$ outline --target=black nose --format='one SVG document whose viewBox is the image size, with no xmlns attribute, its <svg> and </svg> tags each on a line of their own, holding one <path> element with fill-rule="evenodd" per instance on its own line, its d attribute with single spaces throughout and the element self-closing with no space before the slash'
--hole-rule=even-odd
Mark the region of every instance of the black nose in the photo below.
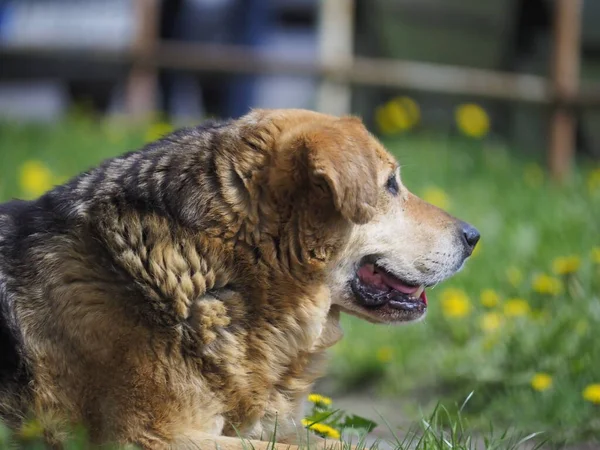
<svg viewBox="0 0 600 450">
<path fill-rule="evenodd" d="M 465 243 L 466 243 L 469 254 L 472 253 L 476 245 L 480 239 L 480 234 L 476 228 L 469 224 L 462 222 L 462 232 Z"/>
</svg>

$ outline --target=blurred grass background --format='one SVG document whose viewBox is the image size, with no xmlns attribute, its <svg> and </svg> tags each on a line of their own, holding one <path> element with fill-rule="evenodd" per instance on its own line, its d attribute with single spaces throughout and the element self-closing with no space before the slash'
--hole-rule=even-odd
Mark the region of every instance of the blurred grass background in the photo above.
<svg viewBox="0 0 600 450">
<path fill-rule="evenodd" d="M 334 397 L 358 390 L 397 400 L 402 413 L 416 419 L 422 411 L 431 411 L 438 401 L 459 402 L 474 392 L 464 411 L 476 426 L 514 426 L 526 432 L 544 431 L 556 443 L 597 441 L 600 431 L 600 342 L 596 337 L 600 322 L 600 166 L 580 161 L 572 180 L 564 186 L 551 185 L 539 161 L 521 156 L 489 135 L 490 122 L 484 110 L 473 103 L 456 108 L 456 126 L 447 133 L 430 133 L 418 129 L 418 106 L 405 97 L 384 105 L 376 112 L 378 129 L 386 146 L 401 161 L 403 182 L 418 195 L 478 227 L 483 239 L 465 269 L 450 281 L 429 290 L 430 310 L 424 323 L 401 326 L 376 326 L 345 316 L 346 337 L 334 349 L 329 379 L 323 384 Z M 157 120 L 135 126 L 119 119 L 100 119 L 78 112 L 56 125 L 0 123 L 0 199 L 32 198 L 106 158 L 134 149 L 172 130 L 170 124 Z"/>
</svg>

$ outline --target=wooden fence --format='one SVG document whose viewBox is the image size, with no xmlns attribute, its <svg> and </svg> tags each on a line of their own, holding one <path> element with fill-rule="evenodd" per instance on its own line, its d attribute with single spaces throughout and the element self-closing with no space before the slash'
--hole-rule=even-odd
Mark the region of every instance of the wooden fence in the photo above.
<svg viewBox="0 0 600 450">
<path fill-rule="evenodd" d="M 195 72 L 212 71 L 229 73 L 286 74 L 318 76 L 322 79 L 319 91 L 317 109 L 336 114 L 347 114 L 350 107 L 351 85 L 383 86 L 445 94 L 454 94 L 507 101 L 540 104 L 552 108 L 548 165 L 554 180 L 561 181 L 568 176 L 575 149 L 576 109 L 600 107 L 600 83 L 580 85 L 579 79 L 582 0 L 556 0 L 555 12 L 553 63 L 550 77 L 501 72 L 419 62 L 354 56 L 352 47 L 354 0 L 322 0 L 319 27 L 319 59 L 313 62 L 299 61 L 279 56 L 272 56 L 239 46 L 202 44 L 160 40 L 158 36 L 159 5 L 157 0 L 135 0 L 138 28 L 133 45 L 126 51 L 100 49 L 78 53 L 76 57 L 130 64 L 126 98 L 127 111 L 133 118 L 154 110 L 157 99 L 157 69 L 162 68 Z M 0 48 L 0 55 L 10 53 L 34 55 L 50 55 L 66 52 L 60 48 L 29 46 L 25 48 Z"/>
</svg>

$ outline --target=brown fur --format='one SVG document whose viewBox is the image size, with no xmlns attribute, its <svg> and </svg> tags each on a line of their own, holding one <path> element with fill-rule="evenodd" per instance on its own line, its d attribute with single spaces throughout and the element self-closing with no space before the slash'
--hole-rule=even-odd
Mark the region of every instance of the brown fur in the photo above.
<svg viewBox="0 0 600 450">
<path fill-rule="evenodd" d="M 324 373 L 325 350 L 342 337 L 338 324 L 340 307 L 333 305 L 327 278 L 348 245 L 354 227 L 371 221 L 387 207 L 382 185 L 397 164 L 356 118 L 337 118 L 301 110 L 255 111 L 239 120 L 210 128 L 180 131 L 139 152 L 114 159 L 60 187 L 38 200 L 37 211 L 53 223 L 24 236 L 15 214 L 1 211 L 0 230 L 5 241 L 20 242 L 20 252 L 3 245 L 0 276 L 7 293 L 5 302 L 18 332 L 20 353 L 30 382 L 18 389 L 11 385 L 0 398 L 6 418 L 35 413 L 57 437 L 64 424 L 84 423 L 95 442 L 136 443 L 147 449 L 213 447 L 213 440 L 223 449 L 240 448 L 237 433 L 251 439 L 270 439 L 277 421 L 278 440 L 293 443 L 298 435 L 302 402 L 314 381 Z M 428 205 L 413 202 L 417 219 L 446 226 L 450 219 Z"/>
</svg>

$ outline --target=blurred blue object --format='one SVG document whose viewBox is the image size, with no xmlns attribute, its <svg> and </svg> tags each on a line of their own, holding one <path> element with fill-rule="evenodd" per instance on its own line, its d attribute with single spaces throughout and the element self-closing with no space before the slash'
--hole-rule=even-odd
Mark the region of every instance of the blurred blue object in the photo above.
<svg viewBox="0 0 600 450">
<path fill-rule="evenodd" d="M 173 39 L 211 43 L 243 45 L 254 48 L 261 44 L 270 25 L 270 3 L 263 0 L 183 0 L 172 34 Z M 254 91 L 255 77 L 250 75 L 233 75 L 220 78 L 220 95 L 218 111 L 223 116 L 235 117 L 243 114 L 251 108 L 254 102 Z M 167 84 L 173 95 L 170 101 L 170 113 L 174 116 L 204 115 L 202 97 L 195 88 L 192 80 L 197 78 L 193 75 L 168 73 Z M 192 103 L 198 103 L 197 109 Z M 207 89 L 206 84 L 200 88 Z"/>
<path fill-rule="evenodd" d="M 270 14 L 271 10 L 271 6 L 269 2 L 262 0 L 247 0 L 247 2 L 238 2 L 236 14 L 235 15 L 241 23 L 234 29 L 237 31 L 233 41 L 237 44 L 243 45 L 256 49 L 262 45 L 270 30 L 273 26 Z M 257 80 L 257 76 L 247 75 L 235 75 L 231 81 L 231 88 L 227 94 L 225 101 L 225 109 L 230 117 L 237 117 L 246 113 L 255 103 L 255 87 Z"/>
<path fill-rule="evenodd" d="M 135 30 L 132 0 L 104 0 L 100 1 L 64 0 L 0 0 L 0 44 L 5 45 L 31 45 L 42 46 L 46 45 L 73 48 L 100 46 L 104 48 L 124 48 L 130 44 Z"/>
<path fill-rule="evenodd" d="M 318 4 L 317 0 L 161 0 L 160 39 L 244 46 L 259 52 L 267 52 L 310 61 L 316 57 L 316 19 Z M 136 26 L 133 0 L 0 0 L 0 46 L 25 48 L 29 46 L 89 51 L 98 48 L 117 50 L 127 48 L 134 38 Z M 11 106 L 17 97 L 23 99 L 18 117 L 26 116 L 29 109 L 31 118 L 57 119 L 62 115 L 71 98 L 95 98 L 96 107 L 110 113 L 122 112 L 124 107 L 126 68 L 124 64 L 104 64 L 71 57 L 57 56 L 44 57 L 24 55 L 5 59 L 0 70 L 0 107 L 7 116 L 16 110 Z M 234 118 L 244 114 L 252 107 L 311 107 L 315 89 L 315 80 L 299 76 L 208 73 L 195 74 L 161 69 L 159 73 L 161 97 L 160 107 L 176 121 L 193 121 L 210 114 Z"/>
<path fill-rule="evenodd" d="M 256 50 L 295 56 L 299 59 L 313 60 L 316 56 L 316 40 L 315 17 L 318 4 L 315 0 L 278 1 L 258 0 L 184 0 L 175 26 L 173 38 L 177 39 L 244 46 Z M 220 76 L 219 97 L 217 111 L 222 116 L 235 117 L 245 114 L 252 107 L 310 107 L 314 96 L 315 82 L 304 77 L 249 75 Z M 172 92 L 170 113 L 175 116 L 186 115 L 203 115 L 202 95 L 195 92 L 193 75 L 171 74 L 168 83 Z M 310 18 L 302 23 L 283 23 L 291 10 L 294 15 Z M 211 84 L 205 76 L 200 88 L 204 91 L 211 89 Z M 191 104 L 196 98 L 199 104 L 197 109 Z M 204 92 L 205 97 L 210 97 L 211 92 Z"/>
</svg>

